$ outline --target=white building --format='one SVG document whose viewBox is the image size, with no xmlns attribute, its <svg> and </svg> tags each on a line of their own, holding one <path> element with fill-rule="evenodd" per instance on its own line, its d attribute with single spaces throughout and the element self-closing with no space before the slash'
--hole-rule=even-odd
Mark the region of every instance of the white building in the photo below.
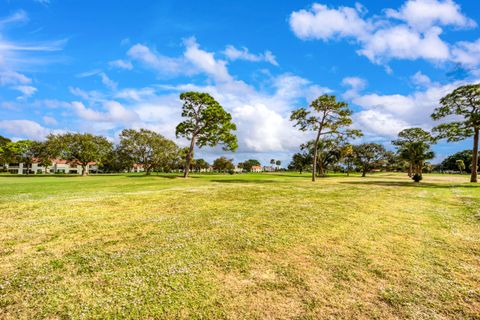
<svg viewBox="0 0 480 320">
<path fill-rule="evenodd" d="M 251 171 L 252 172 L 262 172 L 263 170 L 262 166 L 252 166 Z"/>
<path fill-rule="evenodd" d="M 11 163 L 7 165 L 4 165 L 4 170 L 13 174 L 38 174 L 46 173 L 61 174 L 59 173 L 68 174 L 82 174 L 82 166 L 78 164 L 72 163 L 66 160 L 60 159 L 55 159 L 50 166 L 45 167 L 40 165 L 38 162 L 34 161 L 28 170 L 27 167 L 24 163 Z M 87 164 L 88 172 L 98 173 L 99 171 L 98 165 L 94 162 L 91 162 Z"/>
<path fill-rule="evenodd" d="M 144 172 L 145 170 L 145 168 L 143 164 L 133 164 L 133 166 L 131 172 Z"/>
<path fill-rule="evenodd" d="M 272 172 L 276 171 L 276 167 L 272 166 L 264 166 L 263 169 L 264 172 Z"/>
<path fill-rule="evenodd" d="M 235 166 L 234 171 L 236 173 L 242 173 L 243 172 L 243 168 L 241 168 L 237 166 Z"/>
</svg>

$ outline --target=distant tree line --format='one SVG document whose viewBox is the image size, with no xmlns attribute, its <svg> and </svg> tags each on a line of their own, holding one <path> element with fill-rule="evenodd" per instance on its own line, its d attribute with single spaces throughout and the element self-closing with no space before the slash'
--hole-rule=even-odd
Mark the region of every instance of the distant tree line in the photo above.
<svg viewBox="0 0 480 320">
<path fill-rule="evenodd" d="M 353 171 L 361 173 L 364 178 L 369 172 L 374 170 L 381 171 L 407 171 L 410 177 L 414 177 L 421 178 L 423 172 L 431 170 L 430 164 L 426 161 L 433 158 L 434 154 L 431 150 L 431 145 L 433 142 L 433 137 L 427 132 L 419 128 L 409 128 L 400 132 L 398 138 L 391 143 L 397 146 L 397 152 L 387 151 L 382 144 L 374 143 L 364 143 L 355 145 L 337 137 L 333 139 L 322 139 L 317 146 L 317 168 L 318 176 L 325 176 L 326 170 L 330 170 L 334 172 L 344 172 L 348 174 Z M 292 160 L 288 168 L 301 172 L 311 170 L 314 149 L 310 142 L 300 148 L 305 151 L 293 155 Z"/>
<path fill-rule="evenodd" d="M 460 86 L 442 99 L 432 115 L 433 120 L 456 119 L 434 127 L 431 133 L 419 128 L 409 128 L 401 131 L 392 143 L 396 148 L 395 152 L 387 151 L 381 144 L 373 143 L 352 144 L 351 141 L 363 135 L 361 131 L 352 127 L 352 111 L 345 102 L 339 101 L 332 95 L 321 95 L 304 108 L 298 108 L 291 113 L 290 119 L 299 130 L 312 132 L 315 138 L 300 145 L 300 152 L 294 154 L 288 168 L 300 172 L 311 171 L 313 181 L 325 175 L 327 170 L 350 172 L 359 171 L 364 176 L 373 170 L 404 171 L 416 181 L 421 181 L 423 172 L 435 169 L 428 161 L 435 157 L 431 147 L 440 140 L 457 141 L 473 137 L 472 151 L 462 151 L 445 159 L 439 167 L 443 170 L 469 171 L 471 175 L 470 182 L 477 182 L 479 133 L 480 127 L 480 84 Z M 186 92 L 181 94 L 183 120 L 176 126 L 176 137 L 188 139 L 188 147 L 182 149 L 172 141 L 153 131 L 145 129 L 124 129 L 119 136 L 119 143 L 115 145 L 104 137 L 86 133 L 72 133 L 50 134 L 44 142 L 25 140 L 13 142 L 0 136 L 0 163 L 22 162 L 28 170 L 34 161 L 46 167 L 51 164 L 52 159 L 61 158 L 81 166 L 83 175 L 88 174 L 89 163 L 96 162 L 104 172 L 117 172 L 128 171 L 135 165 L 142 165 L 146 173 L 182 170 L 185 178 L 192 171 L 203 171 L 211 167 L 206 161 L 194 158 L 194 148 L 213 147 L 219 145 L 226 151 L 234 151 L 238 148 L 237 138 L 234 133 L 236 126 L 232 121 L 232 116 L 208 93 Z M 214 170 L 231 173 L 235 167 L 232 159 L 221 157 L 212 162 Z M 260 165 L 258 160 L 250 159 L 238 164 L 239 168 L 247 172 Z M 270 159 L 271 168 L 278 169 L 281 164 L 280 160 Z"/>
<path fill-rule="evenodd" d="M 438 107 L 434 111 L 431 117 L 435 120 L 455 119 L 455 121 L 445 122 L 433 128 L 432 133 L 426 131 L 420 128 L 409 128 L 400 132 L 397 139 L 391 142 L 397 148 L 395 153 L 387 151 L 382 145 L 374 143 L 367 143 L 356 145 L 352 145 L 347 141 L 363 135 L 361 131 L 352 129 L 352 112 L 345 102 L 337 101 L 335 96 L 329 95 L 323 95 L 312 101 L 308 108 L 300 108 L 293 111 L 290 118 L 294 125 L 302 131 L 312 131 L 315 135 L 315 139 L 300 145 L 301 152 L 293 155 L 289 168 L 301 172 L 311 169 L 313 182 L 317 176 L 324 176 L 326 167 L 336 170 L 344 170 L 348 173 L 352 169 L 361 171 L 363 176 L 373 169 L 383 168 L 387 170 L 394 168 L 407 171 L 409 176 L 417 182 L 422 179 L 422 172 L 432 170 L 433 166 L 426 161 L 435 157 L 430 147 L 440 140 L 458 141 L 473 137 L 473 145 L 471 153 L 471 159 L 453 159 L 456 167 L 461 171 L 469 168 L 471 175 L 470 182 L 477 182 L 479 133 L 480 129 L 480 84 L 473 84 L 459 87 L 441 99 Z M 449 161 L 450 166 L 454 163 Z"/>
<path fill-rule="evenodd" d="M 153 171 L 167 172 L 182 169 L 186 178 L 192 165 L 195 170 L 201 170 L 209 166 L 203 159 L 193 160 L 193 150 L 195 145 L 200 148 L 207 146 L 223 145 L 224 150 L 235 150 L 237 146 L 237 138 L 232 132 L 236 130 L 236 126 L 231 121 L 231 115 L 207 93 L 186 92 L 181 94 L 179 98 L 183 101 L 182 114 L 184 120 L 176 128 L 176 136 L 186 138 L 190 141 L 190 147 L 182 149 L 172 141 L 153 131 L 145 129 L 124 129 L 119 136 L 119 143 L 115 145 L 104 137 L 87 133 L 65 133 L 48 135 L 45 141 L 38 141 L 24 140 L 13 142 L 6 138 L 0 138 L 0 164 L 17 163 L 23 163 L 28 174 L 33 163 L 36 162 L 46 167 L 50 165 L 53 159 L 60 158 L 82 167 L 82 175 L 88 175 L 89 164 L 95 162 L 105 172 L 117 172 L 128 171 L 135 165 L 141 165 L 148 176 Z M 229 163 L 220 165 L 222 170 L 230 169 Z"/>
</svg>

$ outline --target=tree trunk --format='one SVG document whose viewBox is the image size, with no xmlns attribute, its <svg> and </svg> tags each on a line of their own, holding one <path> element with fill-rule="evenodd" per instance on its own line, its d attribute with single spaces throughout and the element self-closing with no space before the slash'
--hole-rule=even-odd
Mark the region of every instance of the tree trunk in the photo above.
<svg viewBox="0 0 480 320">
<path fill-rule="evenodd" d="M 408 176 L 411 178 L 413 174 L 412 175 L 413 169 L 413 165 L 411 161 L 409 164 L 408 172 Z"/>
<path fill-rule="evenodd" d="M 87 176 L 88 174 L 87 166 L 89 165 L 82 165 L 82 176 Z"/>
<path fill-rule="evenodd" d="M 367 167 L 363 167 L 362 173 L 362 177 L 366 177 L 367 169 Z"/>
<path fill-rule="evenodd" d="M 471 178 L 470 182 L 477 182 L 477 174 L 478 158 L 479 138 L 479 129 L 478 127 L 474 129 L 473 151 L 472 157 L 471 174 Z"/>
<path fill-rule="evenodd" d="M 319 176 L 323 177 L 325 176 L 325 172 L 323 164 L 323 161 L 319 163 Z"/>
<path fill-rule="evenodd" d="M 184 171 L 184 178 L 187 178 L 190 170 L 190 165 L 194 148 L 195 144 L 195 136 L 193 136 L 191 142 L 189 149 L 189 152 L 187 153 L 185 166 Z"/>
<path fill-rule="evenodd" d="M 312 182 L 315 182 L 316 180 L 316 171 L 318 156 L 317 158 L 318 149 L 318 145 L 321 133 L 322 128 L 320 127 L 318 131 L 317 136 L 315 141 L 314 150 L 313 160 L 312 175 Z"/>
</svg>

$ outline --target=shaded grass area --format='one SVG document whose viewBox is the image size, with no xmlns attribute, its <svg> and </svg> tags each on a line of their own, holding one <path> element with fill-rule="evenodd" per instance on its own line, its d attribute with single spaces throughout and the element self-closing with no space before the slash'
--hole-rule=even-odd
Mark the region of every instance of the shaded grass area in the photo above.
<svg viewBox="0 0 480 320">
<path fill-rule="evenodd" d="M 464 182 L 467 178 L 459 176 L 426 176 L 423 183 L 415 184 L 402 175 L 384 174 L 367 177 L 332 177 L 311 183 L 307 174 L 247 174 L 243 175 L 198 175 L 188 180 L 169 175 L 144 177 L 137 175 L 70 177 L 59 179 L 54 177 L 0 178 L 0 319 L 65 318 L 210 318 L 253 319 L 272 318 L 295 319 L 333 318 L 396 319 L 480 319 L 480 187 Z"/>
</svg>

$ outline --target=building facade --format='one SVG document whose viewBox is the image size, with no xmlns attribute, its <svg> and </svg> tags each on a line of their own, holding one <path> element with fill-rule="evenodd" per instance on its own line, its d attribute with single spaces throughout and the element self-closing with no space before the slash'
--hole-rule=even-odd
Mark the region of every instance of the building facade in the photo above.
<svg viewBox="0 0 480 320">
<path fill-rule="evenodd" d="M 30 167 L 23 163 L 11 163 L 3 166 L 3 171 L 8 172 L 14 174 L 82 174 L 82 166 L 62 159 L 56 159 L 52 160 L 52 164 L 48 166 L 43 166 L 38 163 L 34 161 Z M 88 172 L 93 173 L 98 173 L 99 169 L 98 165 L 94 161 L 87 164 Z"/>
</svg>

